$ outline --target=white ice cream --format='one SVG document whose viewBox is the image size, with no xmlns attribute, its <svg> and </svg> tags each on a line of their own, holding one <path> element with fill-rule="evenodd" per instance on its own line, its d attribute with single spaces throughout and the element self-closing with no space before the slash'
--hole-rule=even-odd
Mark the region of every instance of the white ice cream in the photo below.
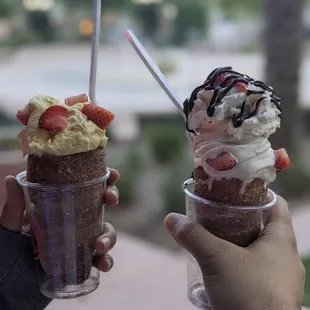
<svg viewBox="0 0 310 310">
<path fill-rule="evenodd" d="M 216 180 L 224 178 L 235 178 L 243 181 L 244 187 L 256 178 L 261 178 L 268 184 L 274 181 L 276 177 L 275 161 L 276 157 L 274 152 L 271 148 L 268 137 L 275 132 L 280 125 L 280 112 L 271 100 L 271 92 L 265 91 L 263 95 L 251 95 L 247 97 L 245 93 L 241 93 L 233 88 L 222 100 L 215 110 L 214 116 L 210 118 L 207 113 L 207 109 L 214 92 L 203 90 L 198 93 L 198 97 L 195 102 L 193 110 L 189 113 L 188 122 L 189 128 L 194 130 L 198 134 L 192 137 L 192 143 L 196 167 L 202 166 L 206 173 Z M 215 158 L 223 152 L 227 152 L 236 158 L 238 164 L 230 170 L 224 171 L 216 171 L 207 164 L 206 160 L 209 158 Z M 246 100 L 245 110 L 244 114 L 247 114 L 255 110 L 257 100 L 263 96 L 267 98 L 261 102 L 256 114 L 252 117 L 245 120 L 241 126 L 237 128 L 233 125 L 232 117 L 239 114 L 244 100 Z M 263 90 L 262 88 L 249 84 L 248 90 Z"/>
</svg>

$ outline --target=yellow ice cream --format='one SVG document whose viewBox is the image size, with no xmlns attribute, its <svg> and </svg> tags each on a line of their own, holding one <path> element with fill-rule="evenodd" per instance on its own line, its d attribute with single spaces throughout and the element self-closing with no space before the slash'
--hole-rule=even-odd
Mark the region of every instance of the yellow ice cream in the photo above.
<svg viewBox="0 0 310 310">
<path fill-rule="evenodd" d="M 18 136 L 20 141 L 21 148 L 25 155 L 30 154 L 34 154 L 38 155 L 49 154 L 59 156 L 69 155 L 93 150 L 99 147 L 104 147 L 107 142 L 106 131 L 99 128 L 96 124 L 89 120 L 87 118 L 81 111 L 83 104 L 78 104 L 71 107 L 68 106 L 54 98 L 46 96 L 36 96 L 30 100 L 27 106 L 31 114 L 26 127 L 22 130 Z M 42 114 L 50 105 L 61 105 L 67 108 L 69 112 L 68 127 L 63 131 L 57 134 L 55 134 L 47 130 L 39 128 L 39 121 Z"/>
</svg>

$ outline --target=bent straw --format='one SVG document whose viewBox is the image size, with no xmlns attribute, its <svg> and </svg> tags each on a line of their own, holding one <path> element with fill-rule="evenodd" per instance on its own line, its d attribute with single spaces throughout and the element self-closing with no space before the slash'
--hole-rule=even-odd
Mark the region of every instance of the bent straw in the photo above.
<svg viewBox="0 0 310 310">
<path fill-rule="evenodd" d="M 97 72 L 98 60 L 98 52 L 100 44 L 100 40 L 101 20 L 101 0 L 93 0 L 93 18 L 92 16 L 93 26 L 92 40 L 91 57 L 90 73 L 89 82 L 89 98 L 92 103 L 97 104 L 96 93 Z"/>
<path fill-rule="evenodd" d="M 145 65 L 162 88 L 171 100 L 186 121 L 186 117 L 184 114 L 183 109 L 183 105 L 181 101 L 174 92 L 163 74 L 157 65 L 135 35 L 131 30 L 126 30 L 125 34 L 128 40 L 135 50 Z"/>
<path fill-rule="evenodd" d="M 135 50 L 145 65 L 162 88 L 171 100 L 180 113 L 183 117 L 186 123 L 186 116 L 183 110 L 183 106 L 182 102 L 173 91 L 165 77 L 157 65 L 135 35 L 131 30 L 126 30 L 125 34 L 128 40 Z M 193 141 L 190 134 L 186 129 L 186 134 L 189 141 Z"/>
</svg>

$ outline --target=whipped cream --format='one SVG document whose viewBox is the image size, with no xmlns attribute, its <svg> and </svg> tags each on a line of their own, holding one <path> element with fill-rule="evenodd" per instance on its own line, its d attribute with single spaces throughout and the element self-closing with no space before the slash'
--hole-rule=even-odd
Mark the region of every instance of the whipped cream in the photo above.
<svg viewBox="0 0 310 310">
<path fill-rule="evenodd" d="M 196 98 L 193 102 L 193 107 L 188 113 L 187 123 L 188 129 L 194 132 L 191 136 L 192 147 L 195 159 L 195 167 L 201 166 L 210 177 L 214 180 L 219 180 L 223 178 L 230 179 L 234 178 L 243 181 L 242 191 L 248 184 L 257 178 L 263 179 L 267 185 L 276 179 L 276 171 L 275 166 L 276 156 L 267 138 L 277 130 L 280 126 L 280 114 L 279 103 L 275 102 L 273 93 L 271 88 L 262 87 L 256 83 L 249 82 L 246 92 L 242 92 L 236 86 L 229 90 L 222 99 L 218 101 L 214 108 L 212 117 L 209 116 L 208 109 L 212 100 L 214 104 L 215 90 L 208 87 L 204 87 L 196 93 Z M 208 165 L 207 159 L 213 159 L 225 151 L 236 159 L 237 164 L 232 169 L 223 171 L 217 171 Z M 237 124 L 237 119 L 241 121 Z"/>
<path fill-rule="evenodd" d="M 29 101 L 27 107 L 31 112 L 27 125 L 18 135 L 21 149 L 25 155 L 30 155 L 34 154 L 40 156 L 47 154 L 58 156 L 65 156 L 90 151 L 100 147 L 104 147 L 107 143 L 106 131 L 99 128 L 96 124 L 91 121 L 81 112 L 83 104 L 77 104 L 71 107 L 67 106 L 64 101 L 60 101 L 54 98 L 47 96 L 36 96 Z M 61 105 L 67 109 L 69 114 L 68 123 L 68 128 L 57 134 L 52 133 L 47 130 L 40 128 L 39 124 L 40 118 L 46 109 L 53 105 Z"/>
</svg>

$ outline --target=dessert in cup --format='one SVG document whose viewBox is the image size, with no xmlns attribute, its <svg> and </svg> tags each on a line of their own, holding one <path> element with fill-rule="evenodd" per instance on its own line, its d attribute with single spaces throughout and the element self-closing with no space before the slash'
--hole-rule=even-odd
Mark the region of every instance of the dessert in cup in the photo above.
<svg viewBox="0 0 310 310">
<path fill-rule="evenodd" d="M 115 117 L 111 112 L 90 102 L 87 95 L 82 95 L 70 97 L 62 101 L 49 96 L 37 96 L 31 99 L 24 109 L 17 112 L 17 119 L 25 126 L 18 136 L 22 150 L 27 159 L 27 171 L 23 172 L 16 177 L 24 190 L 26 201 L 26 208 L 31 231 L 36 240 L 36 254 L 46 275 L 41 287 L 41 292 L 51 298 L 71 298 L 88 294 L 97 288 L 99 284 L 99 271 L 92 267 L 92 261 L 95 249 L 95 239 L 103 233 L 104 202 L 103 198 L 109 174 L 106 164 L 106 146 L 108 139 L 106 135 L 106 129 Z"/>
<path fill-rule="evenodd" d="M 126 36 L 143 62 L 179 111 L 181 110 L 186 123 L 186 133 L 191 145 L 195 168 L 191 179 L 184 182 L 183 187 L 185 194 L 187 215 L 218 237 L 231 242 L 239 246 L 246 247 L 258 238 L 268 220 L 270 209 L 276 202 L 276 196 L 267 186 L 276 179 L 276 172 L 285 170 L 290 167 L 290 159 L 285 149 L 273 150 L 268 139 L 280 126 L 281 120 L 280 98 L 275 95 L 272 88 L 260 81 L 256 81 L 247 75 L 235 71 L 230 67 L 218 68 L 211 72 L 204 83 L 195 88 L 189 98 L 183 103 L 178 99 L 160 70 L 131 30 L 127 30 Z M 199 265 L 193 257 L 189 254 L 188 265 L 188 297 L 193 304 L 202 309 L 211 310 Z"/>
<path fill-rule="evenodd" d="M 236 72 L 231 67 L 217 68 L 210 74 L 205 82 L 194 90 L 191 95 L 184 103 L 184 113 L 186 117 L 186 128 L 190 135 L 190 140 L 194 158 L 195 168 L 192 179 L 184 183 L 186 198 L 187 214 L 212 233 L 221 238 L 240 246 L 246 247 L 258 238 L 268 219 L 270 210 L 276 201 L 276 196 L 267 186 L 276 179 L 276 172 L 288 169 L 290 165 L 290 161 L 285 149 L 274 151 L 268 139 L 280 126 L 281 118 L 280 98 L 275 95 L 272 88 L 260 81 L 255 80 L 244 74 Z M 188 295 L 191 301 L 202 309 L 211 309 L 199 269 L 196 262 L 190 256 L 188 266 Z"/>
</svg>

